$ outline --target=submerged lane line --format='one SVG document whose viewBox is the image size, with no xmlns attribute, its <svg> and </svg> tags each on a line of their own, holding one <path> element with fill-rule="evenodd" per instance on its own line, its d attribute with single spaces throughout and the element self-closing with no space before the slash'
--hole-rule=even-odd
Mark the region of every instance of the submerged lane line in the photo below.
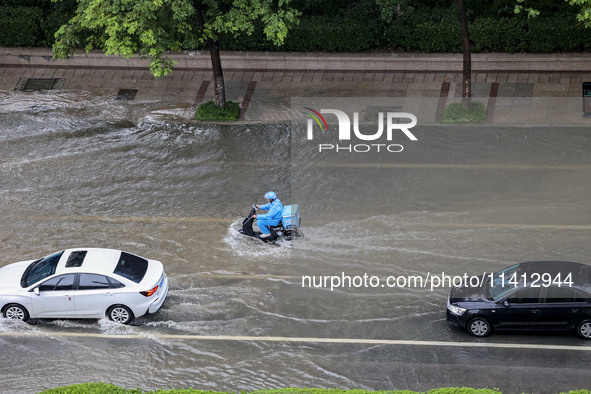
<svg viewBox="0 0 591 394">
<path fill-rule="evenodd" d="M 232 223 L 233 219 L 228 219 L 212 217 L 168 217 L 160 216 L 156 217 L 128 216 L 81 216 L 67 215 L 61 216 L 39 215 L 32 215 L 27 217 L 33 220 L 95 222 L 119 223 L 124 222 L 151 223 L 207 223 L 228 224 Z M 591 225 L 545 224 L 491 223 L 439 222 L 401 222 L 396 223 L 401 227 L 419 227 L 423 226 L 427 227 L 472 228 L 509 228 L 532 229 L 584 230 L 591 230 Z M 329 222 L 318 222 L 312 224 L 322 225 Z"/>
<path fill-rule="evenodd" d="M 426 169 L 478 170 L 516 170 L 520 171 L 543 170 L 570 171 L 587 171 L 591 170 L 591 164 L 497 164 L 493 163 L 487 164 L 443 163 L 411 163 L 349 162 L 332 162 L 328 161 L 308 162 L 280 162 L 258 161 L 206 161 L 199 164 L 235 166 L 286 166 L 290 165 L 297 169 L 301 169 L 310 167 L 333 168 L 373 168 L 377 169 L 381 168 Z"/>
<path fill-rule="evenodd" d="M 269 337 L 251 336 L 211 335 L 175 334 L 153 334 L 149 333 L 145 335 L 133 334 L 125 334 L 121 335 L 115 334 L 81 333 L 45 333 L 46 337 L 83 338 L 114 339 L 140 339 L 144 340 L 157 339 L 166 339 L 200 341 L 256 342 L 308 343 L 331 344 L 389 345 L 394 346 L 415 346 L 448 347 L 487 348 L 535 350 L 591 351 L 591 346 L 553 345 L 498 343 L 470 342 L 444 341 L 391 340 L 379 339 L 343 338 L 288 337 L 270 336 Z M 0 337 L 40 337 L 40 332 L 25 333 L 21 332 L 16 333 L 0 332 Z"/>
<path fill-rule="evenodd" d="M 542 170 L 571 171 L 587 171 L 591 170 L 591 165 L 556 165 L 534 164 L 464 164 L 460 163 L 456 164 L 432 163 L 363 163 L 325 162 L 320 163 L 312 163 L 311 166 L 322 167 L 351 168 L 384 168 L 427 169 L 440 169 L 463 170 L 517 170 L 521 171 Z"/>
<path fill-rule="evenodd" d="M 62 216 L 38 215 L 33 215 L 29 218 L 36 220 L 54 220 L 69 221 L 92 222 L 107 222 L 114 223 L 127 222 L 150 223 L 215 223 L 220 223 L 227 224 L 233 221 L 229 219 L 210 217 L 173 217 L 157 216 L 153 217 L 145 216 L 82 216 L 66 215 Z"/>
</svg>

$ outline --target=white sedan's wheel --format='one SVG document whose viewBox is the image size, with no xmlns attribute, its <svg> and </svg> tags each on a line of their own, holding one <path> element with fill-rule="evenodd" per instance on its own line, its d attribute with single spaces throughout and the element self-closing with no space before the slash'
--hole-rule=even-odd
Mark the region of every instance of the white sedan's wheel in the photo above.
<svg viewBox="0 0 591 394">
<path fill-rule="evenodd" d="M 133 319 L 133 314 L 131 310 L 125 306 L 121 305 L 117 305 L 110 308 L 107 314 L 109 319 L 115 322 L 122 324 L 129 324 Z"/>
<path fill-rule="evenodd" d="M 24 321 L 28 319 L 28 313 L 25 308 L 17 304 L 12 304 L 7 306 L 4 310 L 4 317 L 10 319 L 18 320 L 22 320 Z"/>
</svg>

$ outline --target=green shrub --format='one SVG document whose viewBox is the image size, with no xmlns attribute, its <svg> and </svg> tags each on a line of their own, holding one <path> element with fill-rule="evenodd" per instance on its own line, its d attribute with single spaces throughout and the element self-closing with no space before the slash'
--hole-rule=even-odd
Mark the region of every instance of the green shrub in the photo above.
<svg viewBox="0 0 591 394">
<path fill-rule="evenodd" d="M 51 2 L 49 7 L 46 11 L 46 15 L 44 16 L 40 26 L 42 32 L 40 36 L 40 44 L 44 46 L 51 47 L 55 41 L 55 33 L 60 27 L 68 22 L 74 15 L 76 8 L 76 0 L 62 0 L 58 2 L 52 3 Z"/>
<path fill-rule="evenodd" d="M 568 16 L 555 16 L 557 17 L 539 18 L 530 18 L 528 21 L 528 37 L 529 41 L 528 50 L 535 53 L 568 52 L 582 51 L 591 49 L 591 29 L 587 29 L 577 23 L 575 19 Z"/>
<path fill-rule="evenodd" d="M 572 390 L 567 393 L 563 392 L 559 393 L 561 394 L 591 394 L 591 391 L 589 390 Z"/>
<path fill-rule="evenodd" d="M 418 26 L 423 36 L 421 50 L 427 52 L 459 52 L 462 50 L 461 41 L 461 29 L 456 17 L 454 21 L 451 21 L 448 17 L 437 22 L 424 22 Z"/>
<path fill-rule="evenodd" d="M 138 389 L 134 390 L 129 390 L 113 385 L 115 384 L 99 383 L 85 383 L 81 384 L 76 384 L 68 386 L 46 390 L 40 393 L 41 394 L 113 394 L 130 394 L 141 393 L 142 391 Z"/>
<path fill-rule="evenodd" d="M 501 392 L 497 390 L 487 389 L 477 389 L 464 387 L 460 388 L 454 387 L 444 388 L 434 389 L 427 392 L 427 394 L 498 394 Z"/>
<path fill-rule="evenodd" d="M 415 34 L 411 25 L 400 20 L 396 20 L 386 29 L 385 36 L 386 46 L 391 49 L 396 50 L 402 50 L 411 51 L 418 50 L 417 40 Z"/>
<path fill-rule="evenodd" d="M 283 46 L 279 47 L 264 38 L 262 23 L 260 21 L 251 35 L 242 34 L 237 37 L 227 34 L 220 35 L 220 44 L 223 49 L 230 50 L 284 51 L 305 52 L 315 51 L 336 52 L 359 52 L 382 48 L 418 52 L 460 53 L 462 49 L 459 16 L 455 7 L 441 7 L 407 11 L 385 26 L 381 24 L 379 17 L 370 17 L 371 11 L 366 15 L 351 12 L 330 16 L 302 16 L 299 25 L 291 27 Z M 533 18 L 515 15 L 511 12 L 500 16 L 476 16 L 469 24 L 470 37 L 472 42 L 472 52 L 527 52 L 538 53 L 591 51 L 591 29 L 586 29 L 578 23 L 573 14 L 565 14 Z M 475 9 L 471 14 L 484 14 Z"/>
<path fill-rule="evenodd" d="M 472 50 L 475 52 L 504 52 L 513 53 L 526 51 L 528 48 L 527 25 L 525 19 L 516 17 L 508 18 L 482 17 L 476 19 L 469 27 L 470 36 L 472 43 Z"/>
<path fill-rule="evenodd" d="M 562 392 L 559 394 L 591 394 L 591 391 L 589 390 L 572 390 L 568 392 Z"/>
<path fill-rule="evenodd" d="M 38 394 L 138 394 L 142 393 L 151 394 L 229 394 L 216 391 L 205 391 L 189 389 L 181 390 L 158 390 L 145 392 L 140 389 L 127 390 L 111 384 L 101 383 L 84 383 L 47 390 Z M 419 394 L 418 392 L 405 390 L 385 391 L 371 391 L 359 389 L 350 390 L 340 389 L 297 388 L 286 388 L 284 389 L 270 389 L 254 391 L 249 393 L 241 392 L 245 394 Z M 457 388 L 452 388 L 431 389 L 425 394 L 499 394 L 499 391 L 487 389 Z M 568 393 L 571 394 L 589 394 L 588 390 Z"/>
<path fill-rule="evenodd" d="M 235 121 L 239 119 L 240 113 L 240 107 L 238 103 L 234 102 L 228 101 L 225 107 L 221 108 L 216 106 L 213 101 L 209 101 L 202 104 L 198 107 L 196 112 L 195 119 L 203 121 Z"/>
<path fill-rule="evenodd" d="M 472 124 L 483 123 L 486 119 L 486 109 L 483 103 L 477 102 L 472 102 L 470 110 L 464 110 L 461 103 L 452 103 L 446 107 L 443 113 L 442 123 L 467 124 Z"/>
<path fill-rule="evenodd" d="M 420 394 L 415 391 L 402 390 L 390 391 L 371 391 L 360 389 L 354 389 L 350 390 L 342 389 L 330 389 L 308 388 L 287 388 L 285 389 L 270 389 L 260 390 L 249 393 L 250 394 Z"/>
<path fill-rule="evenodd" d="M 517 16 L 505 17 L 487 16 L 477 17 L 469 23 L 469 31 L 473 52 L 505 52 L 509 53 L 522 52 L 541 53 L 591 51 L 591 29 L 586 29 L 576 21 L 573 15 L 565 15 L 531 18 Z M 452 8 L 431 10 L 428 14 L 422 10 L 411 12 L 398 18 L 385 28 L 384 43 L 389 49 L 424 52 L 462 52 L 461 37 L 458 13 Z"/>
<path fill-rule="evenodd" d="M 265 38 L 262 21 L 258 21 L 252 34 L 219 34 L 220 48 L 233 51 L 359 52 L 383 49 L 422 52 L 458 53 L 462 51 L 459 17 L 455 6 L 447 6 L 450 1 L 432 0 L 422 2 L 423 6 L 402 8 L 390 23 L 383 22 L 375 0 L 362 0 L 354 2 L 343 0 L 327 3 L 320 0 L 296 0 L 293 5 L 306 11 L 300 19 L 300 23 L 290 28 L 283 46 L 276 46 Z M 586 29 L 576 21 L 574 7 L 547 0 L 536 6 L 543 12 L 539 17 L 531 18 L 514 14 L 512 0 L 496 0 L 468 8 L 469 26 L 473 52 L 523 52 L 542 53 L 591 51 L 591 28 Z M 55 31 L 73 16 L 76 8 L 76 0 L 64 0 L 56 2 L 33 0 L 1 0 L 3 5 L 0 9 L 0 46 L 44 46 L 49 47 L 53 44 Z M 198 40 L 199 32 L 198 23 L 194 15 L 189 23 L 195 30 L 174 33 L 184 49 L 203 49 L 203 44 Z M 83 30 L 77 39 L 80 45 L 84 47 L 86 34 Z"/>
<path fill-rule="evenodd" d="M 35 6 L 39 5 L 40 1 L 38 0 L 2 0 L 1 3 L 2 6 L 12 7 L 21 6 L 26 7 Z"/>
<path fill-rule="evenodd" d="M 376 19 L 368 20 L 343 17 L 317 17 L 302 17 L 299 24 L 292 27 L 285 38 L 284 45 L 280 47 L 276 46 L 265 38 L 262 24 L 258 23 L 253 33 L 249 35 L 243 33 L 236 37 L 229 34 L 220 34 L 220 46 L 226 50 L 240 50 L 311 52 L 317 51 L 334 52 L 358 52 L 370 50 L 378 46 L 381 27 Z"/>
<path fill-rule="evenodd" d="M 357 52 L 370 50 L 379 43 L 380 26 L 378 22 L 374 20 L 370 20 L 352 19 L 344 17 L 313 17 L 311 18 L 302 18 L 298 26 L 294 26 L 288 34 L 285 41 L 284 49 L 288 51 L 309 52 L 317 51 L 336 52 Z"/>
<path fill-rule="evenodd" d="M 386 28 L 385 35 L 385 42 L 387 46 L 393 49 L 401 49 L 409 51 L 432 52 L 460 52 L 462 47 L 461 44 L 461 35 L 458 12 L 453 8 L 447 8 L 445 9 L 435 9 L 427 11 L 424 10 L 412 12 L 402 16 L 395 20 Z"/>
<path fill-rule="evenodd" d="M 41 38 L 40 31 L 40 26 L 42 19 L 42 10 L 37 7 L 29 7 L 18 6 L 14 7 L 0 7 L 0 46 L 14 47 L 17 46 L 36 46 L 39 42 Z"/>
<path fill-rule="evenodd" d="M 322 16 L 331 15 L 342 16 L 344 15 L 353 17 L 357 17 L 361 13 L 365 13 L 369 10 L 378 8 L 375 0 L 357 0 L 353 1 L 349 0 L 333 0 L 329 1 L 323 0 L 291 0 L 290 5 L 302 12 L 303 15 L 310 16 Z"/>
</svg>

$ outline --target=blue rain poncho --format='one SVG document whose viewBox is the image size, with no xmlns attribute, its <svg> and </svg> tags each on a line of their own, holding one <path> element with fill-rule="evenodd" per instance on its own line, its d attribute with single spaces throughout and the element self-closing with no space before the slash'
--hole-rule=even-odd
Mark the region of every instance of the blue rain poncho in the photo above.
<svg viewBox="0 0 591 394">
<path fill-rule="evenodd" d="M 260 210 L 268 210 L 267 214 L 257 214 L 257 221 L 262 221 L 266 222 L 270 225 L 276 225 L 280 222 L 282 217 L 283 205 L 279 199 L 276 199 L 271 202 L 260 206 Z"/>
</svg>

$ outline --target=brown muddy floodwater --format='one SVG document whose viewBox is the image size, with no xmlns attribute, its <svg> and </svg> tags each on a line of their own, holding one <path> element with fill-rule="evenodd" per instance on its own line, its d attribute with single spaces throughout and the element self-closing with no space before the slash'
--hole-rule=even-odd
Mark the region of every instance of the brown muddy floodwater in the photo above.
<svg viewBox="0 0 591 394">
<path fill-rule="evenodd" d="M 0 213 L 1 266 L 75 246 L 118 248 L 163 261 L 172 286 L 161 312 L 138 320 L 133 326 L 119 326 L 108 321 L 41 321 L 34 325 L 0 319 L 0 392 L 28 393 L 72 383 L 104 381 L 130 388 L 189 388 L 224 390 L 249 390 L 280 387 L 322 387 L 425 390 L 443 386 L 499 387 L 507 392 L 540 392 L 590 386 L 591 350 L 570 351 L 568 347 L 590 346 L 572 335 L 528 335 L 500 334 L 480 341 L 446 325 L 445 304 L 449 288 L 384 286 L 384 282 L 359 283 L 365 275 L 383 280 L 389 276 L 482 274 L 525 260 L 568 260 L 591 263 L 591 145 L 588 127 L 456 127 L 419 124 L 414 130 L 420 141 L 388 159 L 372 154 L 353 160 L 342 154 L 322 155 L 301 145 L 303 129 L 286 124 L 211 126 L 165 120 L 149 113 L 161 103 L 109 102 L 73 94 L 10 93 L 0 97 Z M 304 237 L 275 247 L 241 237 L 236 230 L 254 201 L 273 189 L 284 203 L 299 203 Z M 317 283 L 327 277 L 352 277 L 352 287 L 301 289 L 304 275 Z M 483 342 L 514 344 L 514 348 L 472 347 Z M 335 342 L 280 339 L 276 338 L 335 338 Z M 390 340 L 390 343 L 361 343 L 358 339 Z M 520 348 L 524 344 L 542 345 L 541 349 Z M 214 341 L 202 336 L 222 336 Z"/>
</svg>

